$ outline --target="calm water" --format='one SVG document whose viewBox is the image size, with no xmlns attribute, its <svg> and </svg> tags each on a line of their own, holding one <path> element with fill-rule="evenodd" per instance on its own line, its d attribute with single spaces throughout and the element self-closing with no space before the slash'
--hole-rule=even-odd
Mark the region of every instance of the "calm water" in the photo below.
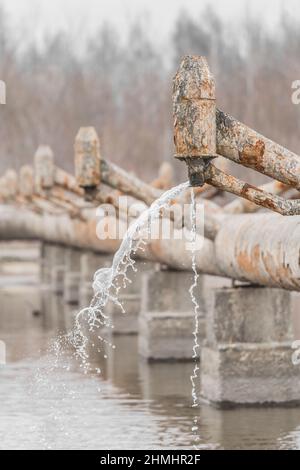
<svg viewBox="0 0 300 470">
<path fill-rule="evenodd" d="M 5 272 L 0 273 L 0 338 L 7 345 L 7 364 L 0 367 L 0 449 L 87 449 L 91 448 L 98 449 L 170 449 L 191 448 L 193 440 L 191 429 L 194 415 L 191 406 L 191 384 L 190 380 L 193 364 L 148 364 L 138 358 L 136 337 L 132 336 L 114 338 L 115 349 L 106 351 L 107 358 L 97 354 L 94 360 L 102 370 L 101 377 L 83 375 L 68 353 L 53 369 L 54 357 L 48 351 L 48 346 L 57 333 L 66 331 L 71 325 L 73 312 L 71 307 L 64 305 L 61 298 L 41 289 L 35 282 L 35 269 L 31 263 L 11 264 Z M 300 449 L 300 409 L 245 409 L 220 411 L 201 405 L 199 412 L 200 443 L 203 448 L 224 449 Z"/>
</svg>

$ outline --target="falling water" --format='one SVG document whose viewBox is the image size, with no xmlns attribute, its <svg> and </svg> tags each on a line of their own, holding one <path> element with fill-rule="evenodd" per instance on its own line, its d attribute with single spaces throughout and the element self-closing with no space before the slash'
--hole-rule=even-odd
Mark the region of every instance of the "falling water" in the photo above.
<svg viewBox="0 0 300 470">
<path fill-rule="evenodd" d="M 64 383 L 58 380 L 53 383 L 53 378 L 60 375 L 62 371 L 70 371 L 74 368 L 67 354 L 70 347 L 74 350 L 74 358 L 79 360 L 79 366 L 84 373 L 101 374 L 99 366 L 92 367 L 89 348 L 96 348 L 95 352 L 101 352 L 100 346 L 103 342 L 114 349 L 114 345 L 101 336 L 100 331 L 103 326 L 114 328 L 105 312 L 105 308 L 108 302 L 112 301 L 125 311 L 118 299 L 119 290 L 131 282 L 127 274 L 129 268 L 136 272 L 134 256 L 138 250 L 143 250 L 148 238 L 151 228 L 151 223 L 160 216 L 162 210 L 170 205 L 171 200 L 188 188 L 189 183 L 185 182 L 167 191 L 136 219 L 129 227 L 118 250 L 115 254 L 110 268 L 103 268 L 96 271 L 93 282 L 94 296 L 89 306 L 76 314 L 73 329 L 68 333 L 59 334 L 49 348 L 47 361 L 36 368 L 31 387 L 30 394 L 42 399 L 50 388 L 54 396 L 60 397 L 53 400 L 49 410 L 53 426 L 63 435 L 67 435 L 68 431 L 65 427 L 63 413 L 58 412 L 62 401 L 76 398 L 74 393 L 68 392 Z M 45 448 L 51 448 L 45 433 L 45 437 L 42 443 Z"/>
<path fill-rule="evenodd" d="M 94 296 L 89 306 L 80 311 L 76 316 L 74 329 L 68 336 L 68 340 L 75 348 L 75 353 L 81 362 L 81 366 L 86 373 L 90 370 L 89 354 L 87 348 L 89 340 L 89 333 L 97 331 L 103 326 L 113 328 L 105 311 L 106 304 L 110 301 L 118 305 L 123 312 L 124 310 L 118 299 L 119 290 L 131 282 L 127 274 L 129 268 L 136 272 L 134 256 L 138 249 L 142 249 L 145 242 L 145 235 L 149 234 L 152 222 L 160 216 L 161 210 L 169 206 L 171 200 L 188 188 L 189 183 L 185 182 L 167 191 L 146 210 L 130 225 L 117 252 L 115 253 L 112 264 L 110 268 L 102 268 L 95 272 L 93 284 Z M 98 339 L 105 342 L 112 348 L 115 347 L 98 333 Z"/>
<path fill-rule="evenodd" d="M 84 373 L 100 374 L 101 370 L 97 367 L 92 367 L 89 348 L 96 348 L 97 353 L 101 351 L 100 346 L 103 342 L 112 348 L 116 347 L 100 335 L 102 326 L 113 328 L 109 318 L 105 313 L 105 308 L 109 301 L 114 303 L 124 310 L 118 299 L 119 290 L 131 282 L 127 273 L 129 268 L 136 272 L 134 256 L 138 250 L 143 250 L 150 232 L 152 222 L 160 216 L 162 210 L 168 207 L 172 199 L 178 196 L 189 187 L 189 182 L 185 182 L 167 191 L 136 219 L 129 227 L 118 250 L 115 254 L 110 268 L 100 268 L 94 275 L 93 286 L 94 296 L 89 306 L 76 313 L 74 327 L 69 333 L 58 335 L 49 350 L 50 363 L 46 367 L 42 366 L 37 368 L 33 382 L 33 388 L 37 394 L 43 396 L 43 390 L 47 390 L 52 376 L 64 370 L 70 371 L 72 366 L 67 358 L 66 353 L 70 346 L 74 351 L 75 358 L 79 360 L 79 366 Z M 50 409 L 50 413 L 62 433 L 66 435 L 63 416 L 56 411 L 59 407 L 58 401 L 54 400 Z M 67 396 L 64 384 L 59 383 L 52 385 L 54 395 L 62 397 Z M 197 273 L 195 269 L 195 264 L 193 260 L 193 267 L 195 274 L 195 283 L 197 283 Z M 193 295 L 194 284 L 190 290 L 194 304 L 196 301 Z M 196 353 L 197 345 L 195 336 L 194 356 Z M 195 221 L 193 216 L 193 234 L 195 231 Z M 49 447 L 46 437 L 44 447 Z M 195 303 L 195 316 L 198 309 Z M 196 392 L 193 392 L 193 397 L 196 397 Z M 193 391 L 195 387 L 193 383 Z"/>
<path fill-rule="evenodd" d="M 193 188 L 191 190 L 191 210 L 190 214 L 191 220 L 192 249 L 192 268 L 194 275 L 193 282 L 189 290 L 194 307 L 194 329 L 193 333 L 194 341 L 192 357 L 194 364 L 193 372 L 190 378 L 192 383 L 192 406 L 197 408 L 199 404 L 198 400 L 196 383 L 197 384 L 199 377 L 198 353 L 199 347 L 198 339 L 199 327 L 199 311 L 200 307 L 194 292 L 197 287 L 198 283 L 198 277 L 199 277 L 196 266 L 196 214 L 196 202 Z M 198 418 L 195 414 L 192 430 L 194 436 L 195 446 L 196 448 L 196 444 L 199 440 L 198 431 Z"/>
</svg>

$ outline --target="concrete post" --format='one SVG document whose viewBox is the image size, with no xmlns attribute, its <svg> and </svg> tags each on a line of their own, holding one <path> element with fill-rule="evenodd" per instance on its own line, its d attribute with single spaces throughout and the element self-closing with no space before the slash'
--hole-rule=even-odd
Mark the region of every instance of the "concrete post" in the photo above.
<svg viewBox="0 0 300 470">
<path fill-rule="evenodd" d="M 54 245 L 50 244 L 44 244 L 42 252 L 43 253 L 42 266 L 42 282 L 44 285 L 48 285 L 53 292 L 59 295 L 62 295 L 64 291 L 64 280 L 66 268 L 65 265 L 65 259 L 64 255 L 65 249 L 63 246 Z"/>
<path fill-rule="evenodd" d="M 250 286 L 215 290 L 213 307 L 207 313 L 207 345 L 201 349 L 201 393 L 206 400 L 219 407 L 238 405 L 284 404 L 300 402 L 300 369 L 294 366 L 291 359 L 293 351 L 291 345 L 293 338 L 292 309 L 291 294 L 286 290 L 255 287 Z"/>
<path fill-rule="evenodd" d="M 88 190 L 97 187 L 100 183 L 100 144 L 98 136 L 95 129 L 92 127 L 83 127 L 79 129 L 75 142 L 74 148 L 75 154 L 75 170 L 77 183 L 81 187 Z"/>
<path fill-rule="evenodd" d="M 64 302 L 71 304 L 79 304 L 79 294 L 80 272 L 80 262 L 81 254 L 80 250 L 70 248 L 66 248 L 65 253 L 65 262 L 64 285 Z"/>
<path fill-rule="evenodd" d="M 139 324 L 139 353 L 149 360 L 191 360 L 192 356 L 193 342 L 194 318 L 193 305 L 189 293 L 189 289 L 193 281 L 192 273 L 166 270 L 143 275 L 142 294 L 142 306 Z M 200 277 L 197 296 L 199 300 L 201 310 L 199 316 L 199 330 L 200 332 L 199 339 L 200 344 L 205 334 L 205 318 L 204 313 L 205 309 L 201 291 L 202 282 Z"/>
<path fill-rule="evenodd" d="M 50 147 L 42 145 L 43 146 L 39 146 L 35 154 L 34 159 L 35 175 L 34 173 L 35 181 L 35 187 L 38 193 L 39 192 L 44 189 L 46 190 L 52 188 L 54 184 L 54 156 L 52 151 Z"/>
</svg>

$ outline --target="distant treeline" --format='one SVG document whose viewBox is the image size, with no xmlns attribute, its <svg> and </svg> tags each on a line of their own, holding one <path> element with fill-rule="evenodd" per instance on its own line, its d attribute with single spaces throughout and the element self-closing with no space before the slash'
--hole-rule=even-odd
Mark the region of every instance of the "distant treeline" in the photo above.
<svg viewBox="0 0 300 470">
<path fill-rule="evenodd" d="M 100 136 L 103 155 L 149 181 L 155 176 L 160 162 L 171 159 L 173 152 L 172 123 L 171 80 L 183 55 L 188 54 L 206 55 L 216 78 L 218 106 L 273 139 L 300 153 L 300 107 L 291 103 L 291 83 L 300 77 L 300 24 L 283 13 L 279 26 L 271 33 L 267 33 L 262 24 L 248 17 L 239 25 L 226 25 L 210 7 L 197 19 L 181 13 L 174 27 L 166 53 L 166 47 L 160 48 L 151 40 L 138 22 L 133 23 L 126 43 L 120 41 L 117 32 L 108 24 L 104 25 L 87 45 L 85 54 L 77 55 L 72 46 L 72 41 L 64 34 L 58 34 L 47 41 L 42 51 L 31 45 L 21 54 L 15 54 L 23 44 L 14 37 L 4 13 L 0 11 L 0 77 L 7 84 L 7 104 L 0 107 L 0 169 L 15 167 L 31 160 L 37 146 L 42 143 L 50 145 L 53 149 L 60 165 L 67 169 L 73 169 L 73 141 L 79 127 L 83 125 L 94 125 Z M 177 162 L 178 177 L 183 178 L 184 168 Z M 252 175 L 249 179 L 261 182 Z"/>
</svg>

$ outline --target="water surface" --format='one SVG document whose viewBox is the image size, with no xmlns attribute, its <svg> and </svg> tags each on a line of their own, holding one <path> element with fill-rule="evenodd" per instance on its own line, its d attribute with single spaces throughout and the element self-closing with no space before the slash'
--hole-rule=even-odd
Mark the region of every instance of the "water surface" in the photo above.
<svg viewBox="0 0 300 470">
<path fill-rule="evenodd" d="M 61 297 L 51 294 L 48 289 L 41 289 L 35 278 L 36 273 L 32 263 L 23 263 L 16 266 L 11 264 L 0 272 L 0 339 L 7 344 L 7 364 L 0 367 L 0 449 L 182 449 L 191 448 L 193 443 L 192 426 L 195 411 L 191 408 L 191 386 L 190 377 L 194 364 L 180 363 L 147 363 L 139 358 L 137 352 L 137 338 L 133 336 L 118 336 L 113 339 L 116 349 L 94 354 L 93 360 L 102 370 L 101 375 L 83 374 L 69 352 L 53 367 L 57 358 L 47 349 L 56 335 L 70 328 L 74 307 L 64 305 Z M 220 411 L 201 404 L 198 413 L 200 448 L 207 449 L 300 449 L 300 408 L 243 409 Z"/>
</svg>

